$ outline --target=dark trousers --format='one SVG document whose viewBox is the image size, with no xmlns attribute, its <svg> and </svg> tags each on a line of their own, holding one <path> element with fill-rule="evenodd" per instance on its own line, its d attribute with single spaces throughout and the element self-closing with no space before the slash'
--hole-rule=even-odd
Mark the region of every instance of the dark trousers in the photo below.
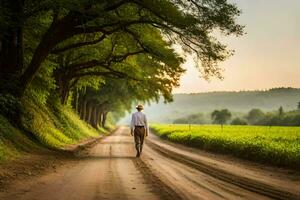
<svg viewBox="0 0 300 200">
<path fill-rule="evenodd" d="M 134 130 L 134 134 L 135 146 L 138 153 L 141 153 L 142 151 L 145 135 L 145 128 L 143 127 L 136 126 Z"/>
</svg>

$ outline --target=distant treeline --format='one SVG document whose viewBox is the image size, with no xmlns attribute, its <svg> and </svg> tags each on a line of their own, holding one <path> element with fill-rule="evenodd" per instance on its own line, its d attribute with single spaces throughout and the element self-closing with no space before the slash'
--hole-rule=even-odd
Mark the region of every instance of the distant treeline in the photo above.
<svg viewBox="0 0 300 200">
<path fill-rule="evenodd" d="M 280 107 L 277 112 L 269 112 L 265 113 L 259 109 L 252 109 L 244 118 L 240 119 L 241 118 L 236 118 L 230 123 L 233 124 L 239 125 L 239 119 L 241 123 L 245 122 L 242 120 L 245 120 L 247 124 L 253 125 L 257 125 L 278 126 L 300 126 L 300 109 L 286 112 L 285 113 L 282 107 Z"/>
<path fill-rule="evenodd" d="M 297 109 L 290 111 L 285 112 L 282 106 L 276 111 L 269 112 L 265 112 L 260 109 L 254 108 L 256 109 L 251 109 L 248 113 L 244 114 L 233 114 L 227 109 L 217 110 L 213 111 L 210 115 L 201 113 L 193 114 L 173 120 L 173 124 L 208 124 L 212 123 L 219 124 L 227 124 L 229 123 L 233 125 L 254 125 L 277 126 L 300 126 L 300 103 L 299 101 Z"/>
<path fill-rule="evenodd" d="M 232 112 L 232 118 L 240 117 L 254 108 L 258 108 L 267 113 L 277 110 L 281 106 L 287 111 L 295 110 L 300 99 L 300 89 L 294 88 L 273 88 L 273 89 L 258 91 L 221 92 L 212 92 L 192 94 L 175 94 L 173 103 L 165 104 L 162 98 L 158 104 L 154 103 L 149 106 L 145 106 L 145 112 L 148 114 L 148 118 L 153 122 L 162 123 L 170 123 L 179 118 L 185 118 L 189 115 L 193 115 L 199 113 L 203 113 L 204 116 L 199 118 L 205 118 L 204 122 L 206 123 L 211 122 L 210 115 L 204 113 L 211 113 L 215 110 L 218 110 L 226 108 Z M 129 115 L 128 119 L 130 119 Z"/>
</svg>

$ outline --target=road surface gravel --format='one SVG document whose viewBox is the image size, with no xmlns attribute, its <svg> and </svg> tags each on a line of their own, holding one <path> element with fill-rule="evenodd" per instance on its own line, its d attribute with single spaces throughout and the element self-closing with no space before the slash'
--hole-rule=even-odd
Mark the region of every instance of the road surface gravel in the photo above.
<svg viewBox="0 0 300 200">
<path fill-rule="evenodd" d="M 178 156 L 187 157 L 204 162 L 213 170 L 216 168 L 221 168 L 228 171 L 235 176 L 251 177 L 258 180 L 263 179 L 263 183 L 282 190 L 296 194 L 292 197 L 297 199 L 299 193 L 299 174 L 288 176 L 281 172 L 270 172 L 265 169 L 258 168 L 257 166 L 251 166 L 241 163 L 237 163 L 233 160 L 225 161 L 221 158 L 192 149 L 174 145 L 161 140 L 152 135 L 148 136 L 141 158 L 136 158 L 133 140 L 129 133 L 129 127 L 120 127 L 114 134 L 103 138 L 96 145 L 81 152 L 78 159 L 71 161 L 66 161 L 63 165 L 48 173 L 38 176 L 33 176 L 24 180 L 16 180 L 5 190 L 0 192 L 0 200 L 69 200 L 126 199 L 132 200 L 137 199 L 153 200 L 158 199 L 213 199 L 272 199 L 272 197 L 239 185 L 218 177 L 206 172 L 179 159 Z M 167 155 L 174 150 L 176 156 L 169 156 Z"/>
</svg>

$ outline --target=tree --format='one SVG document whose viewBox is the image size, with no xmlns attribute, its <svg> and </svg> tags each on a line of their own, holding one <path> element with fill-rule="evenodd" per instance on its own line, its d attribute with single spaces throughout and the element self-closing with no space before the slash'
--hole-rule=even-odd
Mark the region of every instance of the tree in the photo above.
<svg viewBox="0 0 300 200">
<path fill-rule="evenodd" d="M 173 121 L 174 124 L 207 124 L 208 122 L 208 121 L 204 116 L 202 113 L 197 113 L 199 114 L 192 114 L 185 117 L 178 118 Z"/>
<path fill-rule="evenodd" d="M 298 104 L 297 108 L 300 112 L 300 102 L 298 102 Z"/>
<path fill-rule="evenodd" d="M 206 79 L 212 76 L 221 77 L 220 69 L 217 64 L 229 57 L 233 53 L 227 47 L 214 38 L 212 33 L 218 30 L 221 34 L 238 36 L 243 34 L 243 26 L 236 23 L 236 18 L 240 13 L 236 6 L 226 1 L 213 0 L 208 3 L 204 1 L 181 0 L 177 1 L 167 0 L 107 0 L 99 1 L 77 0 L 72 1 L 64 0 L 30 0 L 18 1 L 2 0 L 0 7 L 0 95 L 7 96 L 12 96 L 16 105 L 29 95 L 42 96 L 43 102 L 47 102 L 47 98 L 54 93 L 54 88 L 56 88 L 62 103 L 66 103 L 70 93 L 76 95 L 76 100 L 83 103 L 76 103 L 74 108 L 79 109 L 83 119 L 94 125 L 96 113 L 100 109 L 102 114 L 101 119 L 105 119 L 108 112 L 112 110 L 127 109 L 121 106 L 121 99 L 114 103 L 100 102 L 97 93 L 104 88 L 103 84 L 112 80 L 127 81 L 126 86 L 145 85 L 134 90 L 137 94 L 130 93 L 134 97 L 145 100 L 156 99 L 162 94 L 167 103 L 172 100 L 172 88 L 179 86 L 179 79 L 183 72 L 181 65 L 183 60 L 176 52 L 175 46 L 180 46 L 184 52 L 193 54 L 202 74 Z M 20 114 L 14 114 L 12 118 L 20 120 Z M 114 97 L 113 92 L 109 91 L 110 97 Z M 126 105 L 133 102 L 130 98 Z M 145 95 L 146 91 L 152 95 Z"/>
<path fill-rule="evenodd" d="M 232 120 L 231 125 L 247 125 L 247 121 L 243 119 L 239 118 L 236 118 Z"/>
<path fill-rule="evenodd" d="M 231 114 L 229 110 L 227 109 L 223 109 L 221 110 L 216 110 L 212 112 L 211 116 L 213 120 L 214 123 L 221 124 L 222 129 L 223 128 L 223 124 L 227 122 L 231 118 Z"/>
<path fill-rule="evenodd" d="M 243 34 L 243 27 L 237 24 L 235 19 L 240 13 L 236 6 L 225 1 L 214 0 L 209 3 L 186 0 L 174 1 L 167 0 L 159 1 L 137 0 L 111 1 L 90 1 L 84 0 L 71 3 L 66 0 L 59 1 L 47 0 L 38 1 L 30 0 L 13 2 L 9 0 L 2 0 L 0 22 L 1 28 L 1 43 L 5 48 L 0 48 L 0 63 L 1 69 L 0 73 L 1 83 L 0 93 L 11 93 L 18 97 L 22 97 L 37 73 L 51 54 L 100 43 L 108 36 L 119 31 L 129 29 L 128 34 L 140 25 L 148 25 L 158 29 L 169 42 L 178 43 L 182 46 L 184 51 L 193 52 L 201 62 L 204 75 L 211 75 L 220 76 L 220 71 L 216 63 L 225 59 L 231 54 L 224 45 L 217 41 L 211 34 L 216 29 L 227 35 L 232 34 L 239 35 Z M 89 39 L 73 43 L 68 41 L 77 36 L 82 36 Z M 8 76 L 12 82 L 4 85 Z M 94 34 L 95 38 L 87 37 Z"/>
<path fill-rule="evenodd" d="M 251 109 L 246 117 L 247 121 L 248 119 L 249 124 L 255 125 L 256 124 L 260 121 L 264 119 L 265 115 L 260 109 L 252 109 L 252 111 Z"/>
<path fill-rule="evenodd" d="M 137 35 L 135 39 L 128 33 L 121 31 L 108 37 L 103 45 L 98 45 L 92 48 L 85 48 L 74 51 L 69 51 L 63 54 L 62 53 L 57 56 L 56 62 L 59 67 L 56 68 L 54 75 L 58 86 L 58 90 L 60 94 L 62 103 L 66 102 L 69 92 L 82 77 L 89 77 L 102 76 L 102 78 L 128 78 L 140 82 L 144 82 L 151 81 L 153 86 L 159 86 L 166 91 L 162 94 L 169 99 L 171 95 L 172 88 L 178 86 L 179 78 L 184 71 L 181 66 L 183 59 L 172 50 L 169 44 L 164 41 L 159 32 L 151 27 L 140 27 L 141 30 L 144 36 L 156 36 L 149 41 L 145 38 Z M 101 52 L 97 51 L 102 48 Z M 161 72 L 165 70 L 165 74 Z"/>
<path fill-rule="evenodd" d="M 22 69 L 23 65 L 23 21 L 22 16 L 24 12 L 23 9 L 24 3 L 22 0 L 10 1 L 1 1 L 0 12 L 0 31 L 1 29 L 0 38 L 0 45 L 1 43 L 0 52 L 0 85 L 5 87 L 11 88 L 7 83 L 13 84 L 14 79 L 16 79 Z"/>
<path fill-rule="evenodd" d="M 281 105 L 279 109 L 278 108 L 278 113 L 279 117 L 283 117 L 284 113 L 283 107 Z"/>
<path fill-rule="evenodd" d="M 159 77 L 159 74 L 153 72 L 153 70 L 145 70 L 142 71 L 144 76 L 149 77 L 141 83 L 141 82 L 135 80 L 123 78 L 123 79 L 105 78 L 103 83 L 97 88 L 92 88 L 92 84 L 91 86 L 80 88 L 82 81 L 81 79 L 73 90 L 73 108 L 77 109 L 77 111 L 82 119 L 89 123 L 96 128 L 99 126 L 105 127 L 106 117 L 109 112 L 114 112 L 121 116 L 127 111 L 131 110 L 133 102 L 137 101 L 142 102 L 149 102 L 154 100 L 158 101 L 161 95 L 164 97 L 166 102 L 172 101 L 171 91 L 169 86 L 165 87 L 165 85 L 173 85 L 169 81 L 176 83 L 177 82 L 167 77 Z M 151 66 L 144 65 L 148 68 L 151 69 Z M 156 76 L 154 78 L 150 75 Z M 157 70 L 157 67 L 153 68 Z"/>
</svg>

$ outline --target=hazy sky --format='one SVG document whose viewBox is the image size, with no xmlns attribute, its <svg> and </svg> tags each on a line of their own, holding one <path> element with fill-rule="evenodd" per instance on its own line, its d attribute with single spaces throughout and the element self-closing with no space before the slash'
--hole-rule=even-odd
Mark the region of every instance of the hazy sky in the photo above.
<svg viewBox="0 0 300 200">
<path fill-rule="evenodd" d="M 236 3 L 243 13 L 238 19 L 239 23 L 246 25 L 245 31 L 248 33 L 240 38 L 232 37 L 223 40 L 230 48 L 236 50 L 235 55 L 219 65 L 226 71 L 223 74 L 225 78 L 223 81 L 217 80 L 211 80 L 209 83 L 199 77 L 200 75 L 198 71 L 194 66 L 192 59 L 188 59 L 184 66 L 188 70 L 181 80 L 181 87 L 174 90 L 175 93 L 184 93 L 214 91 L 243 90 L 266 89 L 274 87 L 300 87 L 300 0 L 229 0 Z"/>
</svg>

